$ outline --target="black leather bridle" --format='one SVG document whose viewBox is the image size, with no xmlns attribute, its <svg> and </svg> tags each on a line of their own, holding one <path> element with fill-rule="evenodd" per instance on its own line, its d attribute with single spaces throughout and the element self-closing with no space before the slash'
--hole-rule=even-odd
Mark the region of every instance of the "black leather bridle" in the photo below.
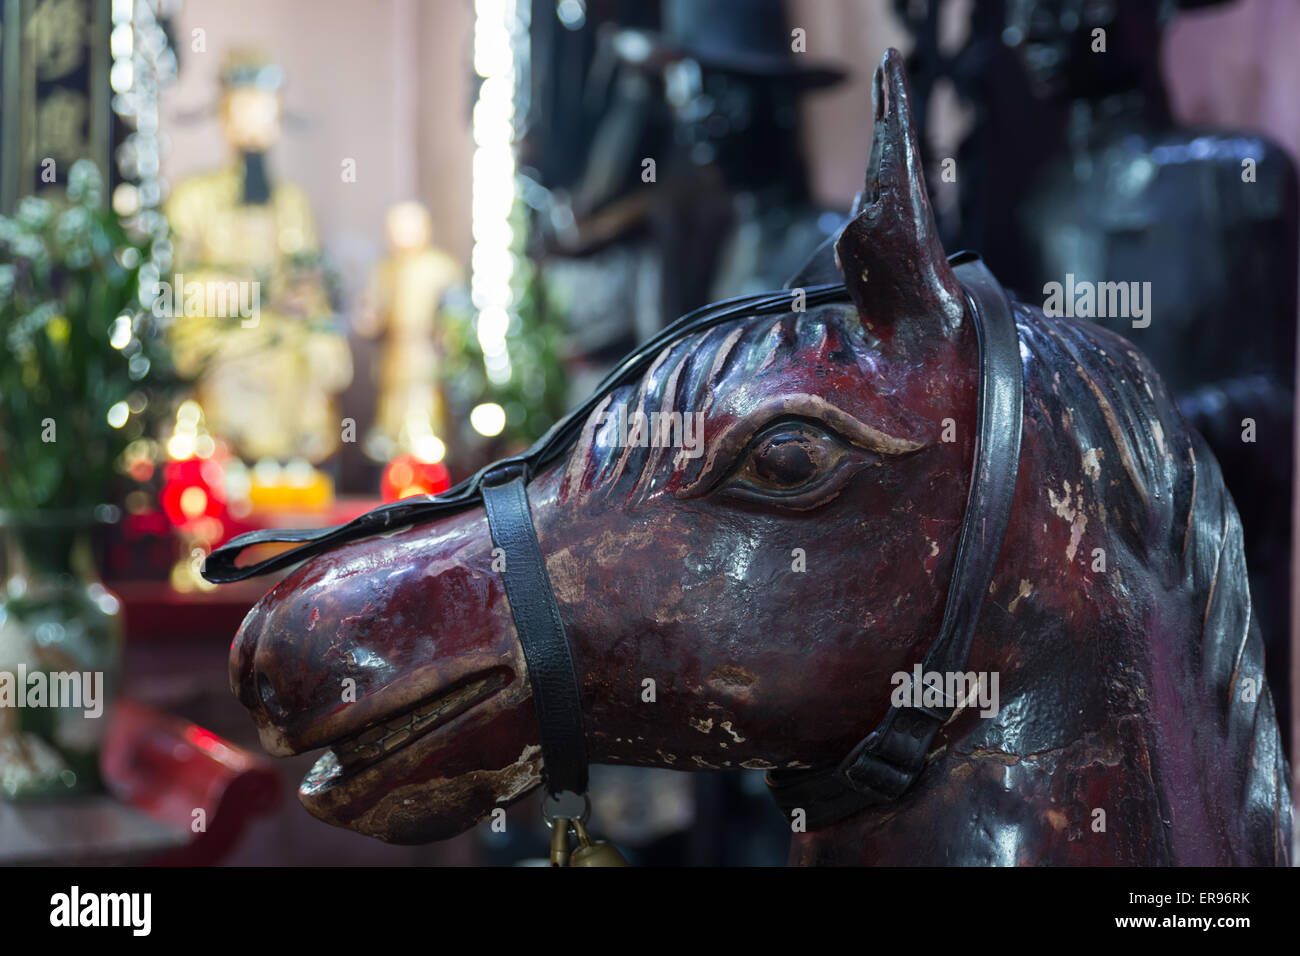
<svg viewBox="0 0 1300 956">
<path fill-rule="evenodd" d="M 788 314 L 797 301 L 804 308 L 850 300 L 843 284 L 824 284 L 728 299 L 686 314 L 629 355 L 598 385 L 591 397 L 555 425 L 525 453 L 493 463 L 439 496 L 408 499 L 379 507 L 343 525 L 324 529 L 259 531 L 240 535 L 211 553 L 204 562 L 203 576 L 214 583 L 232 582 L 288 567 L 350 541 L 433 520 L 481 505 L 486 511 L 493 543 L 504 552 L 504 587 L 525 657 L 540 728 L 544 783 L 549 794 L 586 792 L 588 765 L 578 677 L 528 505 L 526 484 L 571 447 L 589 416 L 611 390 L 638 380 L 665 347 L 684 337 L 741 317 Z M 1004 291 L 975 255 L 962 252 L 950 259 L 964 288 L 980 349 L 979 426 L 971 484 L 941 631 L 924 660 L 926 672 L 964 670 L 975 625 L 1000 549 L 1017 476 L 1022 414 L 1021 367 L 1015 321 Z M 785 810 L 804 809 L 810 830 L 902 795 L 924 768 L 928 746 L 953 708 L 891 709 L 880 726 L 834 768 L 769 774 L 773 795 Z M 270 558 L 241 567 L 235 563 L 245 549 L 270 542 L 299 545 Z"/>
<path fill-rule="evenodd" d="M 955 271 L 965 290 L 967 305 L 977 335 L 980 359 L 977 436 L 968 497 L 941 627 L 922 664 L 922 674 L 965 672 L 975 627 L 988 592 L 1005 533 L 1016 485 L 1022 431 L 1023 385 L 1019 339 L 1011 306 L 1003 288 L 977 258 L 960 258 L 954 257 Z M 948 700 L 943 707 L 900 707 L 892 704 L 879 725 L 836 766 L 794 771 L 771 771 L 768 775 L 769 791 L 788 818 L 802 809 L 807 830 L 819 829 L 873 806 L 891 803 L 906 793 L 926 767 L 931 743 L 941 727 L 953 716 L 957 702 Z"/>
</svg>

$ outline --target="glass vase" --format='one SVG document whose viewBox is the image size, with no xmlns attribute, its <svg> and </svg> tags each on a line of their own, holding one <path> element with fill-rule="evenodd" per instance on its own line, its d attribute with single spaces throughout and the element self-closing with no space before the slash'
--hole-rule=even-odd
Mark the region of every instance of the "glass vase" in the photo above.
<svg viewBox="0 0 1300 956">
<path fill-rule="evenodd" d="M 41 800 L 102 790 L 98 759 L 119 677 L 122 643 L 120 602 L 99 580 L 90 545 L 95 522 L 92 512 L 44 511 L 32 513 L 0 512 L 0 532 L 4 537 L 3 591 L 0 595 L 0 797 L 10 800 Z"/>
</svg>

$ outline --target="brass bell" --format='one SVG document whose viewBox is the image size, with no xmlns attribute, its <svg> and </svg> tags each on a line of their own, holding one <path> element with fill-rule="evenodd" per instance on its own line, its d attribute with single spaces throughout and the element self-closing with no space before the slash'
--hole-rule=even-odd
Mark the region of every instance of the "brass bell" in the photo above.
<svg viewBox="0 0 1300 956">
<path fill-rule="evenodd" d="M 593 840 L 581 820 L 573 820 L 572 824 L 578 838 L 579 846 L 573 850 L 568 860 L 568 865 L 575 867 L 624 867 L 628 865 L 621 853 L 610 843 L 602 841 L 598 842 Z"/>
<path fill-rule="evenodd" d="M 550 852 L 550 866 L 555 867 L 564 867 L 569 865 L 571 853 L 569 845 L 569 838 L 570 821 L 565 818 L 557 818 L 553 821 Z"/>
</svg>

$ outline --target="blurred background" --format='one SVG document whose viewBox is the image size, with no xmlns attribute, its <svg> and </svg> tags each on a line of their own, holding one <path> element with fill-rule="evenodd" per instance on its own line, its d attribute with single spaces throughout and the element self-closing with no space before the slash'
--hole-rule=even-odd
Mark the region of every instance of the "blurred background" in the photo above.
<svg viewBox="0 0 1300 956">
<path fill-rule="evenodd" d="M 544 856 L 547 836 L 532 798 L 514 807 L 506 834 L 486 826 L 440 845 L 398 848 L 323 825 L 292 796 L 312 757 L 270 761 L 227 685 L 226 652 L 243 615 L 273 582 L 264 578 L 214 589 L 197 572 L 210 549 L 248 529 L 336 525 L 384 501 L 439 491 L 540 436 L 625 353 L 678 315 L 721 297 L 779 287 L 846 219 L 870 152 L 870 75 L 887 46 L 906 52 L 945 247 L 979 249 L 1004 284 L 1040 304 L 1045 281 L 1148 279 L 1159 312 L 1148 328 L 1118 328 L 1148 353 L 1216 451 L 1243 516 L 1254 598 L 1281 720 L 1292 722 L 1292 536 L 1300 61 L 1300 5 L 1291 0 L 788 0 L 0 0 L 0 516 L 4 540 L 0 670 L 104 672 L 109 703 L 101 719 L 78 710 L 0 708 L 0 863 L 508 864 Z M 601 830 L 636 863 L 781 865 L 789 835 L 757 772 L 704 774 L 594 767 L 591 791 Z M 1230 186 L 1248 176 L 1258 187 L 1245 207 Z"/>
</svg>

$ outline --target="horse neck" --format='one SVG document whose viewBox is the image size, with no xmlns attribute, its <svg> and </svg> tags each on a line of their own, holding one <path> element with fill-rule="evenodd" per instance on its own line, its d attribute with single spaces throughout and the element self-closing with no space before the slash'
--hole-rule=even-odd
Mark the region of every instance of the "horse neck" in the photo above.
<svg viewBox="0 0 1300 956">
<path fill-rule="evenodd" d="M 1150 761 L 1149 735 L 1135 717 L 1119 720 L 1110 732 L 1093 734 L 1058 749 L 1032 754 L 968 741 L 950 742 L 933 760 L 913 789 L 894 805 L 866 810 L 831 826 L 794 837 L 789 861 L 796 865 L 1153 865 L 1181 862 L 1162 821 L 1169 818 L 1167 802 L 1148 773 L 1134 772 Z"/>
<path fill-rule="evenodd" d="M 815 832 L 794 835 L 789 861 L 796 865 L 1211 865 L 1272 862 L 1267 858 L 1253 859 L 1249 843 L 1223 823 L 1237 811 L 1236 775 L 1194 731 L 1203 716 L 1189 712 L 1181 725 L 1113 690 L 1068 707 L 1064 685 L 1039 686 L 1005 700 L 996 715 L 983 719 L 971 711 L 958 716 L 943 731 L 925 771 L 909 793 L 892 805 L 869 809 Z M 1004 670 L 1003 688 L 1016 687 L 1026 674 Z M 1101 686 L 1115 687 L 1114 675 L 1097 674 Z M 1014 670 L 1033 669 L 1032 659 Z"/>
</svg>

